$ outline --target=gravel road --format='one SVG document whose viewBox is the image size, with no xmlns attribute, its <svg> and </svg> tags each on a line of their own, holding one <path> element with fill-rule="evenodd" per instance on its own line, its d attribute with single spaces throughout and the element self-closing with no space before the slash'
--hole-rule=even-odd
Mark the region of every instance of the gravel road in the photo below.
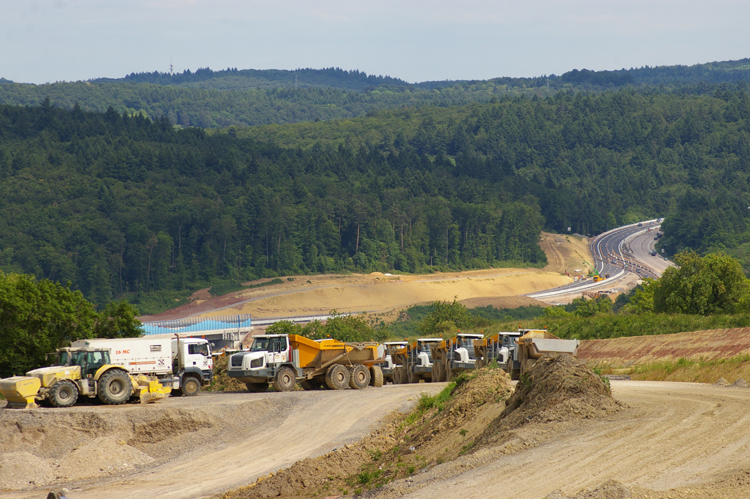
<svg viewBox="0 0 750 499">
<path fill-rule="evenodd" d="M 486 448 L 472 455 L 437 466 L 410 479 L 392 484 L 374 497 L 400 497 L 432 499 L 436 497 L 538 499 L 557 489 L 569 495 L 612 479 L 625 485 L 660 490 L 710 483 L 733 471 L 750 469 L 750 433 L 746 431 L 750 418 L 750 390 L 689 383 L 612 381 L 613 397 L 631 406 L 613 417 L 554 427 L 554 434 L 522 435 L 532 448 L 512 455 L 502 455 L 497 448 Z M 744 489 L 729 497 L 747 497 L 748 490 Z"/>
<path fill-rule="evenodd" d="M 20 411 L 0 410 L 0 447 L 20 451 L 25 446 L 39 455 L 64 421 L 93 417 L 100 429 L 91 438 L 123 432 L 124 447 L 137 449 L 154 462 L 129 472 L 120 470 L 107 475 L 60 484 L 70 488 L 72 499 L 161 497 L 165 499 L 205 497 L 249 482 L 304 457 L 321 454 L 365 435 L 387 412 L 408 409 L 421 391 L 441 389 L 444 384 L 390 385 L 380 389 L 255 394 L 241 393 L 216 394 L 204 393 L 194 398 L 170 399 L 161 405 L 116 407 L 86 406 L 60 410 Z M 496 448 L 488 448 L 427 470 L 407 480 L 394 483 L 372 496 L 424 498 L 445 497 L 479 498 L 540 498 L 556 489 L 570 495 L 613 478 L 627 486 L 660 490 L 709 483 L 733 471 L 750 469 L 750 434 L 745 430 L 750 420 L 750 390 L 688 383 L 612 381 L 613 396 L 630 407 L 609 418 L 552 425 L 519 436 L 529 448 L 506 456 Z M 4 498 L 41 498 L 50 487 L 37 487 L 1 493 Z M 159 440 L 159 436 L 172 424 L 182 434 L 179 438 Z M 80 442 L 56 436 L 61 447 L 80 448 Z M 72 424 L 69 432 L 81 431 Z M 185 427 L 186 422 L 198 428 Z"/>
<path fill-rule="evenodd" d="M 253 394 L 247 393 L 201 393 L 198 397 L 168 399 L 158 404 L 109 407 L 92 405 L 61 409 L 44 408 L 32 411 L 0 410 L 0 447 L 5 449 L 0 462 L 0 471 L 7 479 L 11 472 L 21 476 L 27 485 L 32 472 L 41 478 L 60 473 L 69 477 L 76 467 L 67 466 L 65 473 L 57 471 L 55 463 L 73 460 L 79 465 L 94 470 L 94 477 L 70 481 L 58 480 L 54 488 L 68 487 L 72 499 L 188 498 L 204 497 L 254 481 L 258 477 L 287 466 L 302 458 L 322 454 L 363 437 L 387 414 L 396 410 L 408 410 L 421 392 L 441 390 L 446 383 L 387 386 L 362 390 L 324 391 Z M 43 498 L 53 485 L 45 485 L 13 491 L 2 490 L 3 498 Z M 132 452 L 121 454 L 121 462 L 140 452 L 143 460 L 151 463 L 113 466 L 111 456 L 119 447 Z M 84 430 L 90 422 L 93 431 Z"/>
</svg>

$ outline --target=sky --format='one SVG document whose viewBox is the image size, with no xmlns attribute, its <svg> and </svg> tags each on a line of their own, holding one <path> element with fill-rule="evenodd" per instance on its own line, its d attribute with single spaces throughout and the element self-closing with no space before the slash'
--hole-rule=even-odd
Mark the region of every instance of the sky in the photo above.
<svg viewBox="0 0 750 499">
<path fill-rule="evenodd" d="M 213 69 L 284 69 L 337 67 L 400 78 L 409 81 L 485 79 L 504 76 L 527 77 L 564 73 L 573 69 L 608 70 L 634 67 L 701 63 L 750 58 L 750 0 L 513 0 L 329 0 L 123 0 L 0 0 L 0 76 L 17 82 L 38 83 L 85 80 L 101 77 L 118 78 L 134 72 L 168 71 L 172 62 L 175 72 L 206 67 Z"/>
</svg>

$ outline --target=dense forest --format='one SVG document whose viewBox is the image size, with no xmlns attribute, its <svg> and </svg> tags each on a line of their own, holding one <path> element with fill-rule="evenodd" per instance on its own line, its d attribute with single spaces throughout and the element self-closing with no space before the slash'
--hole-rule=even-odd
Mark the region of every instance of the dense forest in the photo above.
<svg viewBox="0 0 750 499">
<path fill-rule="evenodd" d="M 175 130 L 166 118 L 153 122 L 143 117 L 59 109 L 46 102 L 35 108 L 4 106 L 0 111 L 0 270 L 29 273 L 63 283 L 69 282 L 98 305 L 123 295 L 142 305 L 147 295 L 172 290 L 184 291 L 209 282 L 249 280 L 257 277 L 332 271 L 419 271 L 486 267 L 490 265 L 542 265 L 546 260 L 537 243 L 543 220 L 535 197 L 516 195 L 511 184 L 492 186 L 462 174 L 447 157 L 433 159 L 414 152 L 385 156 L 378 151 L 339 149 L 286 150 L 224 135 L 212 137 L 197 129 Z"/>
<path fill-rule="evenodd" d="M 724 248 L 741 258 L 747 271 L 750 240 L 748 180 L 750 173 L 750 98 L 746 84 L 713 86 L 711 94 L 624 90 L 599 93 L 559 92 L 547 98 L 503 97 L 487 104 L 390 110 L 342 122 L 273 126 L 208 133 L 199 129 L 176 129 L 166 116 L 156 120 L 111 110 L 101 113 L 55 108 L 48 99 L 37 107 L 0 106 L 0 269 L 68 283 L 99 305 L 124 295 L 148 311 L 168 305 L 148 302 L 155 294 L 166 298 L 207 283 L 244 281 L 259 277 L 338 271 L 427 271 L 507 265 L 543 265 L 546 259 L 536 243 L 541 229 L 591 234 L 649 217 L 667 216 L 662 246 L 670 254 L 687 247 L 703 252 Z"/>
<path fill-rule="evenodd" d="M 552 75 L 529 78 L 502 77 L 483 81 L 433 81 L 410 84 L 398 78 L 371 75 L 358 71 L 346 71 L 338 68 L 285 70 L 238 70 L 234 68 L 218 71 L 205 68 L 173 74 L 156 72 L 131 74 L 119 79 L 104 78 L 82 82 L 60 82 L 42 85 L 19 84 L 0 78 L 0 104 L 38 105 L 47 97 L 55 106 L 70 109 L 77 103 L 83 110 L 105 112 L 110 106 L 119 113 L 142 114 L 154 120 L 166 115 L 174 125 L 213 128 L 294 123 L 351 118 L 388 109 L 404 108 L 461 106 L 472 103 L 487 103 L 503 97 L 547 97 L 561 91 L 601 92 L 625 87 L 648 93 L 655 86 L 676 93 L 710 94 L 714 90 L 707 84 L 750 82 L 750 59 L 688 66 L 669 66 L 608 71 L 573 70 L 558 76 Z"/>
</svg>

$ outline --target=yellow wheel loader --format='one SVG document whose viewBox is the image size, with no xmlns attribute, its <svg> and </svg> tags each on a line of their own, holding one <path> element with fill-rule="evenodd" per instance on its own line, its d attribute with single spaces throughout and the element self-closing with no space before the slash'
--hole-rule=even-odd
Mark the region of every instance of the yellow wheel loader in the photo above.
<svg viewBox="0 0 750 499">
<path fill-rule="evenodd" d="M 0 392 L 8 401 L 7 407 L 22 408 L 34 408 L 39 403 L 46 402 L 55 407 L 68 407 L 74 405 L 79 397 L 98 398 L 103 404 L 114 405 L 122 404 L 133 398 L 138 398 L 142 403 L 153 402 L 165 397 L 172 389 L 163 386 L 156 380 L 146 376 L 133 376 L 122 366 L 110 364 L 110 350 L 91 348 L 62 348 L 57 351 L 57 365 L 31 370 L 24 376 L 17 376 L 0 380 Z"/>
</svg>

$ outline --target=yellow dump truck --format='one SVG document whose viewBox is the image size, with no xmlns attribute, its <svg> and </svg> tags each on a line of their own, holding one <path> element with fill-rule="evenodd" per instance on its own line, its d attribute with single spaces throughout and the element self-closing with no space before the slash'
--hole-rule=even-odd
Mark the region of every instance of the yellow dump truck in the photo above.
<svg viewBox="0 0 750 499">
<path fill-rule="evenodd" d="M 46 402 L 55 407 L 66 407 L 74 405 L 80 396 L 95 398 L 108 405 L 115 405 L 124 403 L 132 398 L 138 398 L 143 402 L 152 402 L 164 398 L 172 389 L 161 385 L 155 378 L 143 375 L 131 375 L 123 366 L 111 364 L 109 349 L 84 347 L 82 348 L 65 348 L 57 350 L 56 365 L 28 371 L 25 376 L 17 376 L 0 380 L 0 392 L 8 401 L 8 408 L 34 408 L 38 403 Z"/>
<path fill-rule="evenodd" d="M 544 329 L 519 329 L 518 332 L 502 332 L 490 337 L 474 341 L 474 349 L 478 365 L 482 366 L 494 362 L 507 371 L 513 379 L 518 379 L 531 368 L 538 359 L 547 354 L 565 354 L 577 356 L 577 350 L 580 343 L 578 339 L 561 339 Z"/>
<path fill-rule="evenodd" d="M 393 356 L 393 362 L 398 367 L 394 367 L 393 384 L 399 384 L 418 383 L 420 380 L 431 381 L 433 377 L 432 348 L 443 340 L 440 338 L 420 338 L 415 341 L 397 350 Z"/>
<path fill-rule="evenodd" d="M 372 385 L 378 387 L 383 385 L 383 373 L 378 364 L 384 361 L 378 355 L 378 344 L 373 342 L 359 343 L 345 343 L 334 339 L 312 340 L 303 336 L 281 334 L 283 335 L 258 335 L 253 337 L 253 342 L 249 350 L 236 353 L 231 356 L 228 364 L 227 375 L 245 383 L 248 391 L 257 392 L 266 391 L 271 383 L 275 391 L 291 391 L 297 382 L 305 389 L 317 389 L 325 385 L 330 389 L 343 389 L 348 386 L 355 389 L 360 389 Z"/>
<path fill-rule="evenodd" d="M 431 347 L 433 367 L 432 368 L 432 381 L 438 382 L 450 380 L 453 376 L 467 370 L 473 370 L 476 366 L 476 358 L 474 346 L 474 341 L 483 339 L 483 334 L 470 334 L 458 333 L 455 337 L 435 344 Z"/>
</svg>

